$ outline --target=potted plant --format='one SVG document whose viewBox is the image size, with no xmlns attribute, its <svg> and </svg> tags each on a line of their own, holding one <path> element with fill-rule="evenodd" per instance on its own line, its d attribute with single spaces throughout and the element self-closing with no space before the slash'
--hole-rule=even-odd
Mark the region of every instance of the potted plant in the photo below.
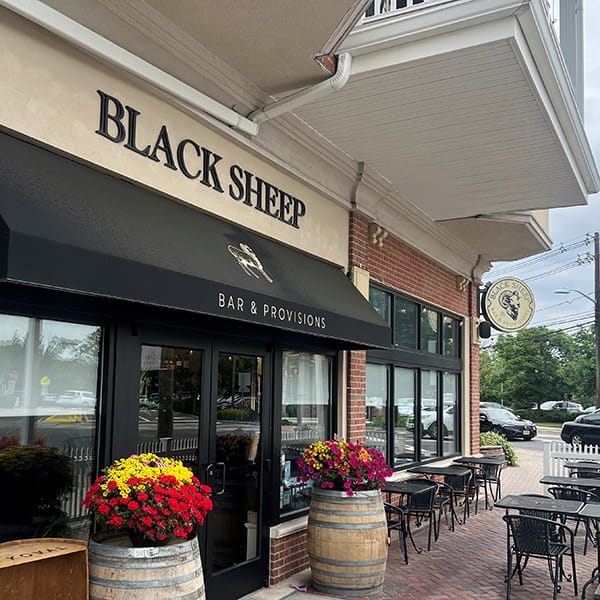
<svg viewBox="0 0 600 600">
<path fill-rule="evenodd" d="M 204 585 L 198 543 L 195 535 L 196 527 L 203 524 L 207 514 L 212 508 L 211 489 L 201 484 L 191 471 L 180 461 L 147 453 L 116 460 L 90 487 L 83 501 L 84 506 L 88 507 L 98 522 L 106 526 L 108 531 L 92 536 L 89 545 L 90 579 L 90 597 L 102 597 L 108 587 L 112 598 L 126 600 L 135 589 L 149 594 L 147 578 L 155 582 L 157 586 L 168 586 L 174 595 L 195 598 L 204 598 Z M 153 574 L 139 576 L 142 570 Z M 160 571 L 161 577 L 153 576 Z"/>
<path fill-rule="evenodd" d="M 392 472 L 382 453 L 360 445 L 338 439 L 315 442 L 306 448 L 297 463 L 299 471 L 298 480 L 312 484 L 311 500 L 308 523 L 308 547 L 313 585 L 317 591 L 342 596 L 370 595 L 382 590 L 387 558 L 387 525 L 380 489 Z"/>
<path fill-rule="evenodd" d="M 67 516 L 62 507 L 62 503 L 72 484 L 73 469 L 72 460 L 57 449 L 46 445 L 41 438 L 22 445 L 15 436 L 1 436 L 0 441 L 0 479 L 8 492 L 0 495 L 0 542 L 18 538 L 51 537 L 64 534 L 67 528 Z"/>
</svg>

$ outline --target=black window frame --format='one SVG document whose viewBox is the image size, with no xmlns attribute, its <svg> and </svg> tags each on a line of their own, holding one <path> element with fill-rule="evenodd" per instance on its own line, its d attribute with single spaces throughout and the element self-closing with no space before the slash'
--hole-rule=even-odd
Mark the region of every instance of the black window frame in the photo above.
<svg viewBox="0 0 600 600">
<path fill-rule="evenodd" d="M 444 387 L 443 382 L 445 373 L 457 375 L 455 406 L 458 412 L 455 418 L 455 423 L 460 424 L 462 420 L 462 399 L 461 395 L 463 366 L 462 361 L 462 332 L 463 318 L 453 313 L 376 284 L 371 284 L 370 289 L 389 295 L 390 348 L 385 350 L 368 350 L 366 357 L 366 363 L 386 365 L 388 374 L 388 396 L 386 406 L 386 424 L 387 430 L 386 459 L 395 471 L 406 469 L 414 465 L 459 455 L 462 442 L 460 427 L 455 431 L 454 444 L 454 451 L 445 453 L 443 435 L 437 434 L 435 456 L 424 458 L 421 432 L 422 386 L 422 371 L 436 371 L 438 380 L 436 405 L 438 432 L 443 431 L 444 401 L 443 403 Z M 414 437 L 415 454 L 412 461 L 395 465 L 394 438 L 395 382 L 394 371 L 395 367 L 413 369 L 415 374 Z M 402 347 L 394 343 L 394 318 L 397 300 L 415 305 L 416 331 L 417 348 Z M 438 330 L 436 354 L 420 348 L 423 309 L 434 311 L 437 315 Z M 444 318 L 452 318 L 456 323 L 454 330 L 456 334 L 454 355 L 445 354 Z"/>
</svg>

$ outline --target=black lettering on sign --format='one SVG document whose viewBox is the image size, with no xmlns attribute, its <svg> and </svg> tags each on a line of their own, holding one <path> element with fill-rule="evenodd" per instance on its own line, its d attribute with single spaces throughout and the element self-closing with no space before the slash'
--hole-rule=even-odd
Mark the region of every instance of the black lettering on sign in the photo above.
<svg viewBox="0 0 600 600">
<path fill-rule="evenodd" d="M 150 143 L 139 139 L 138 123 L 142 118 L 141 112 L 130 106 L 126 105 L 117 98 L 100 90 L 96 90 L 100 98 L 99 123 L 95 133 L 114 143 L 123 144 L 124 148 L 150 160 L 157 162 L 174 171 L 179 171 L 187 178 L 198 182 L 220 193 L 224 193 L 221 162 L 223 157 L 192 139 L 188 138 L 172 143 L 167 125 L 162 125 Z M 306 214 L 306 206 L 303 201 L 238 165 L 232 165 L 229 169 L 229 183 L 227 187 L 230 198 L 295 228 L 299 230 L 301 220 Z"/>
</svg>

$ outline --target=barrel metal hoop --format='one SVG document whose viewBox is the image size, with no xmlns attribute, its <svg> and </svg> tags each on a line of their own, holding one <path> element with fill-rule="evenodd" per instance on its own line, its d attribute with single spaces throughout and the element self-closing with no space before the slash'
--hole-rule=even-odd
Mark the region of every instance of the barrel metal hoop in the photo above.
<svg viewBox="0 0 600 600">
<path fill-rule="evenodd" d="M 322 509 L 314 506 L 310 508 L 310 512 L 317 512 L 321 514 L 330 515 L 335 515 L 353 517 L 375 516 L 377 515 L 382 516 L 383 512 L 384 512 L 382 508 L 378 510 L 366 511 L 345 511 L 326 509 Z"/>
<path fill-rule="evenodd" d="M 196 562 L 200 559 L 197 557 L 191 557 L 181 561 L 166 561 L 152 560 L 151 562 L 133 561 L 127 565 L 127 570 L 140 569 L 146 569 L 146 570 L 158 568 L 173 568 L 193 562 Z M 90 561 L 95 565 L 98 565 L 106 567 L 113 567 L 118 566 L 113 559 L 107 558 L 94 554 Z"/>
<path fill-rule="evenodd" d="M 185 595 L 175 596 L 170 597 L 169 600 L 197 600 L 203 597 L 204 593 L 204 585 L 201 588 Z M 90 594 L 89 600 L 105 600 L 105 598 L 103 597 Z"/>
<path fill-rule="evenodd" d="M 309 554 L 309 558 L 316 561 L 316 562 L 326 564 L 338 566 L 356 567 L 367 566 L 371 566 L 386 563 L 386 557 L 382 558 L 368 561 L 361 561 L 339 560 L 315 556 L 314 554 Z"/>
<path fill-rule="evenodd" d="M 129 581 L 123 580 L 119 581 L 96 577 L 92 575 L 90 577 L 90 583 L 107 587 L 123 589 L 135 589 L 152 588 L 167 587 L 187 582 L 196 578 L 202 577 L 203 573 L 202 569 L 199 569 L 194 572 L 177 577 L 160 580 L 142 581 Z"/>
<path fill-rule="evenodd" d="M 312 573 L 336 578 L 344 578 L 348 579 L 355 578 L 367 578 L 372 579 L 378 577 L 383 577 L 385 574 L 385 570 L 375 571 L 368 573 L 360 574 L 362 573 L 342 573 L 335 571 L 328 571 L 312 567 L 311 570 Z M 340 587 L 342 587 L 346 584 L 340 584 Z"/>
<path fill-rule="evenodd" d="M 381 521 L 369 523 L 333 523 L 329 521 L 325 521 L 314 519 L 309 516 L 308 524 L 320 527 L 332 529 L 366 529 L 387 528 L 387 525 L 385 521 Z"/>
</svg>

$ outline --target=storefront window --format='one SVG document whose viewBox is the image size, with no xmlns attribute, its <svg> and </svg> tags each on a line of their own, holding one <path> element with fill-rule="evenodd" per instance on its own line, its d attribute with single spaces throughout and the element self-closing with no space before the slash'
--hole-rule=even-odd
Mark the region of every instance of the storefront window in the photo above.
<svg viewBox="0 0 600 600">
<path fill-rule="evenodd" d="M 388 324 L 391 323 L 391 294 L 377 288 L 371 287 L 369 291 L 369 301 L 373 307 Z"/>
<path fill-rule="evenodd" d="M 458 391 L 459 375 L 445 372 L 443 375 L 443 454 L 446 455 L 459 451 L 457 434 L 460 425 L 459 416 Z"/>
<path fill-rule="evenodd" d="M 367 363 L 366 390 L 366 438 L 367 446 L 387 455 L 387 419 L 386 419 L 388 391 L 387 366 Z"/>
<path fill-rule="evenodd" d="M 458 341 L 459 324 L 458 320 L 448 316 L 443 316 L 443 355 L 454 357 L 458 356 Z"/>
<path fill-rule="evenodd" d="M 408 301 L 397 297 L 394 303 L 394 320 L 393 327 L 394 335 L 393 340 L 395 345 L 406 348 L 417 348 L 417 305 L 413 302 Z"/>
<path fill-rule="evenodd" d="M 421 315 L 421 341 L 420 346 L 421 350 L 431 353 L 438 353 L 438 317 L 439 313 L 431 309 L 423 308 Z"/>
<path fill-rule="evenodd" d="M 283 354 L 282 383 L 282 392 L 280 490 L 280 508 L 282 513 L 306 508 L 310 500 L 309 486 L 297 481 L 297 469 L 296 462 L 306 447 L 316 441 L 330 438 L 331 366 L 329 357 L 319 354 L 286 350 Z"/>
<path fill-rule="evenodd" d="M 101 335 L 100 327 L 0 314 L 0 486 L 12 492 L 0 495 L 0 542 L 12 539 L 48 536 L 57 537 L 88 537 L 87 511 L 80 504 L 91 481 L 96 431 L 96 414 Z M 19 471 L 14 469 L 15 460 L 19 465 Z"/>
<path fill-rule="evenodd" d="M 394 371 L 394 388 L 395 392 L 394 413 L 394 465 L 399 466 L 415 460 L 415 402 L 416 398 L 415 391 L 415 369 L 396 367 Z"/>
<path fill-rule="evenodd" d="M 421 440 L 422 458 L 428 458 L 433 457 L 438 455 L 437 445 L 438 431 L 438 379 L 437 372 L 432 370 L 423 370 L 421 373 Z"/>
<path fill-rule="evenodd" d="M 366 408 L 367 438 L 374 447 L 376 434 L 384 440 L 388 462 L 398 468 L 412 462 L 459 452 L 459 385 L 461 365 L 460 354 L 460 319 L 395 292 L 372 286 L 370 290 L 370 301 L 382 315 L 390 314 L 393 334 L 393 347 L 384 351 L 375 351 L 367 353 L 367 391 Z M 374 416 L 376 406 L 386 417 L 377 421 Z M 385 407 L 379 407 L 379 399 L 387 389 Z M 393 373 L 385 388 L 383 373 Z M 376 432 L 375 425 L 386 430 Z M 388 447 L 389 440 L 393 440 L 393 447 Z"/>
</svg>

